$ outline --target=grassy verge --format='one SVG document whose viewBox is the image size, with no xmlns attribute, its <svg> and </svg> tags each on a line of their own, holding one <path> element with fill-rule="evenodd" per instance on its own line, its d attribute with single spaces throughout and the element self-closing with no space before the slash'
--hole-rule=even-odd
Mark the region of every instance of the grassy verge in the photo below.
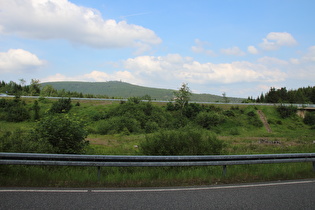
<svg viewBox="0 0 315 210">
<path fill-rule="evenodd" d="M 306 178 L 315 178 L 315 173 L 312 169 L 312 163 L 289 163 L 287 164 L 274 164 L 246 165 L 228 166 L 226 176 L 222 176 L 222 167 L 218 166 L 190 167 L 111 167 L 102 167 L 100 180 L 97 179 L 97 167 L 69 167 L 35 166 L 0 166 L 0 171 L 1 175 L 0 186 L 12 186 L 53 187 L 151 187 L 174 186 L 213 185 L 211 184 L 235 183 L 277 180 L 284 180 Z"/>
<path fill-rule="evenodd" d="M 312 168 L 312 163 L 286 163 L 282 164 L 265 164 L 228 166 L 226 176 L 223 176 L 222 166 L 180 167 L 102 167 L 100 180 L 98 180 L 97 173 L 97 167 L 66 167 L 58 166 L 0 166 L 0 186 L 21 186 L 44 187 L 151 187 L 174 186 L 209 185 L 215 184 L 235 183 L 278 180 L 283 180 L 309 178 L 315 178 L 315 173 Z M 290 139 L 284 138 L 276 138 L 281 144 L 273 144 L 275 137 L 248 137 L 236 136 L 232 137 L 220 136 L 227 144 L 224 154 L 251 154 L 274 153 L 315 152 L 315 146 L 310 142 L 298 141 L 294 138 Z M 113 155 L 135 155 L 139 154 L 136 146 L 144 139 L 144 135 L 132 135 L 128 136 L 116 135 L 94 135 L 88 137 L 91 143 L 88 154 Z"/>
</svg>

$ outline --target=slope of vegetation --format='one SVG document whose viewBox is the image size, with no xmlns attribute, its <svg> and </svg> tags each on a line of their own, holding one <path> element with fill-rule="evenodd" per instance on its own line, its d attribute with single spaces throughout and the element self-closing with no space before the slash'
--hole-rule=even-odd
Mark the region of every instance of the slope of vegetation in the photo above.
<svg viewBox="0 0 315 210">
<path fill-rule="evenodd" d="M 256 106 L 250 106 L 246 105 L 234 106 L 226 104 L 218 105 L 209 105 L 193 103 L 187 103 L 188 97 L 183 89 L 182 96 L 180 92 L 175 103 L 142 102 L 139 97 L 132 97 L 127 101 L 115 102 L 101 101 L 73 100 L 66 98 L 55 100 L 42 97 L 38 99 L 4 98 L 0 99 L 0 152 L 76 153 L 83 154 L 122 155 L 161 155 L 165 154 L 176 155 L 235 154 L 288 153 L 295 153 L 314 152 L 315 116 L 312 112 L 308 113 L 304 119 L 295 114 L 296 107 Z M 140 168 L 106 168 L 101 180 L 97 181 L 96 170 L 91 168 L 31 166 L 0 166 L 0 186 L 148 186 L 210 184 L 218 182 L 225 183 L 231 182 L 315 177 L 310 164 L 306 163 L 297 164 L 281 164 L 246 166 L 229 166 L 227 177 L 222 177 L 222 172 L 220 167 Z M 258 115 L 258 110 L 262 110 L 273 132 L 268 133 Z"/>
<path fill-rule="evenodd" d="M 169 101 L 174 99 L 174 90 L 168 89 L 164 89 L 145 87 L 134 85 L 128 83 L 117 81 L 111 81 L 107 82 L 52 82 L 42 83 L 43 88 L 48 85 L 52 86 L 56 90 L 63 90 L 74 92 L 81 92 L 84 94 L 103 95 L 110 97 L 120 98 L 141 97 L 145 99 L 149 98 L 155 100 L 162 100 Z M 215 101 L 224 102 L 223 97 L 210 94 L 192 94 L 191 99 L 192 101 L 205 102 L 217 102 Z M 240 102 L 244 99 L 238 98 L 229 98 L 229 101 L 234 102 Z"/>
</svg>

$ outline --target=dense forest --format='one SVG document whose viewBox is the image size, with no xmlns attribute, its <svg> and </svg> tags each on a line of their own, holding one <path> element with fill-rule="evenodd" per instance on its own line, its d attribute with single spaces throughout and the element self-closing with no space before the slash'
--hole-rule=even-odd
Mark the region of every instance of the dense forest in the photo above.
<svg viewBox="0 0 315 210">
<path fill-rule="evenodd" d="M 306 87 L 303 87 L 296 90 L 288 90 L 284 87 L 277 89 L 273 87 L 265 94 L 262 93 L 255 101 L 259 103 L 287 103 L 304 104 L 315 103 L 315 86 L 312 87 L 310 86 Z"/>
</svg>

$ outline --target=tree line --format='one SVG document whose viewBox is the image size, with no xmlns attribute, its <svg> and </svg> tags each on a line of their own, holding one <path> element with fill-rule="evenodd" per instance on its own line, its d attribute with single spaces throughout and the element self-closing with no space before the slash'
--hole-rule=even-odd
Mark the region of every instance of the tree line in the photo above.
<svg viewBox="0 0 315 210">
<path fill-rule="evenodd" d="M 32 79 L 29 85 L 26 85 L 26 81 L 24 79 L 20 79 L 20 83 L 17 83 L 13 81 L 11 81 L 7 83 L 5 81 L 1 81 L 0 86 L 0 93 L 4 93 L 9 95 L 22 96 L 20 95 L 27 96 L 32 96 L 53 97 L 66 97 L 87 98 L 109 98 L 108 96 L 104 95 L 84 94 L 81 92 L 71 91 L 67 91 L 64 89 L 58 90 L 54 88 L 50 85 L 46 85 L 42 87 L 39 80 L 35 79 Z"/>
<path fill-rule="evenodd" d="M 253 101 L 259 103 L 281 103 L 308 104 L 312 103 L 315 104 L 315 86 L 312 87 L 310 86 L 306 87 L 299 88 L 295 90 L 287 90 L 285 86 L 279 89 L 272 87 L 270 89 L 267 93 L 263 94 L 263 92 L 259 97 L 258 95 L 257 99 L 248 98 L 248 100 Z"/>
</svg>

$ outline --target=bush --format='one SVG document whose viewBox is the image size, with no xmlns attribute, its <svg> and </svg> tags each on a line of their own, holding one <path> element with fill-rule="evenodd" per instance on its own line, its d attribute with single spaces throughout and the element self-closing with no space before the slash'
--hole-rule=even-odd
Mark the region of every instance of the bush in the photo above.
<svg viewBox="0 0 315 210">
<path fill-rule="evenodd" d="M 204 128 L 211 129 L 212 127 L 217 126 L 225 121 L 225 117 L 224 116 L 219 114 L 220 113 L 212 112 L 200 112 L 196 117 L 196 119 L 195 120 L 198 125 Z"/>
<path fill-rule="evenodd" d="M 85 140 L 87 133 L 82 122 L 78 120 L 69 118 L 70 117 L 66 115 L 62 115 L 50 115 L 38 122 L 32 134 L 32 138 L 36 139 L 38 141 L 45 141 L 51 145 L 54 153 L 71 154 L 79 154 L 85 152 L 85 148 L 88 144 L 88 141 Z"/>
<path fill-rule="evenodd" d="M 228 117 L 235 117 L 235 113 L 231 110 L 227 110 L 223 112 L 224 115 Z"/>
<path fill-rule="evenodd" d="M 220 154 L 224 146 L 223 141 L 217 139 L 217 137 L 212 133 L 208 131 L 203 129 L 191 128 L 186 127 L 176 130 L 167 130 L 152 134 L 146 136 L 146 140 L 140 144 L 140 151 L 145 155 L 203 155 Z"/>
<path fill-rule="evenodd" d="M 25 102 L 20 100 L 21 99 L 17 97 L 13 100 L 5 100 L 5 99 L 1 101 L 1 107 L 2 107 L 0 111 L 4 112 L 3 113 L 2 115 L 3 119 L 9 122 L 21 122 L 30 119 L 30 115 L 29 111 L 26 107 L 26 106 Z"/>
<path fill-rule="evenodd" d="M 156 106 L 149 102 L 142 102 L 136 103 L 132 101 L 127 101 L 126 103 L 120 104 L 108 110 L 106 117 L 110 119 L 114 117 L 116 118 L 120 118 L 122 117 L 126 119 L 131 119 L 135 120 L 140 123 L 140 128 L 141 130 L 145 130 L 148 122 L 153 122 L 157 123 L 159 127 L 167 127 L 169 123 L 167 119 L 171 118 L 170 117 L 170 114 L 166 112 L 162 107 Z M 128 127 L 127 128 L 130 130 Z M 131 129 L 134 130 L 136 129 Z"/>
<path fill-rule="evenodd" d="M 184 116 L 185 116 L 190 119 L 192 119 L 198 115 L 202 110 L 202 106 L 200 104 L 194 103 L 189 103 L 188 105 L 184 107 L 183 112 Z"/>
<path fill-rule="evenodd" d="M 145 128 L 145 132 L 147 133 L 151 133 L 155 132 L 159 130 L 159 125 L 155 122 L 150 121 L 146 123 Z"/>
<path fill-rule="evenodd" d="M 291 116 L 296 114 L 297 110 L 297 107 L 293 106 L 286 106 L 280 105 L 282 106 L 278 106 L 277 109 L 277 110 L 282 118 L 287 118 Z"/>
<path fill-rule="evenodd" d="M 70 98 L 66 99 L 62 98 L 57 101 L 53 103 L 49 111 L 51 113 L 68 113 L 72 107 L 71 100 Z"/>
<path fill-rule="evenodd" d="M 96 132 L 103 135 L 110 134 L 129 133 L 129 134 L 132 133 L 140 132 L 141 128 L 140 123 L 136 120 L 135 119 L 122 116 L 123 117 L 114 117 L 104 120 L 102 120 L 98 121 L 96 128 Z"/>
<path fill-rule="evenodd" d="M 313 113 L 307 112 L 303 121 L 305 124 L 313 126 L 314 124 L 315 126 L 315 114 Z"/>
<path fill-rule="evenodd" d="M 20 129 L 15 130 L 17 131 L 11 132 L 6 132 L 1 136 L 0 137 L 0 151 L 3 152 L 28 153 L 40 152 L 41 153 L 52 152 L 52 148 L 51 147 L 47 142 L 39 141 L 36 140 L 32 138 L 31 137 L 30 133 L 27 132 Z"/>
<path fill-rule="evenodd" d="M 233 135 L 240 135 L 240 132 L 238 128 L 234 127 L 230 129 L 230 134 Z"/>
</svg>

